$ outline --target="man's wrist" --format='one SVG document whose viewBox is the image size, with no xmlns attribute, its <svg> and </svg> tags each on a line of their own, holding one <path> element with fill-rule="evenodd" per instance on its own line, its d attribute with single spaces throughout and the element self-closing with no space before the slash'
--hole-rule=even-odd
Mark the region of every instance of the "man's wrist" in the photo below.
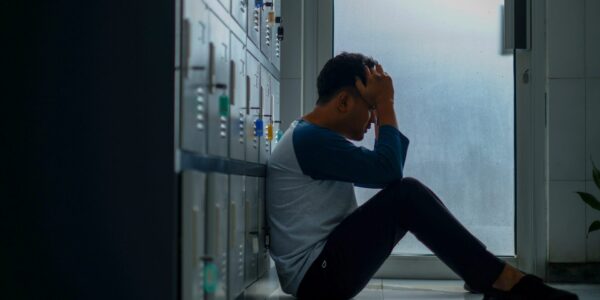
<svg viewBox="0 0 600 300">
<path fill-rule="evenodd" d="M 381 126 L 385 125 L 389 125 L 397 128 L 397 124 L 396 117 L 392 100 L 388 102 L 379 103 L 377 107 L 377 114 L 379 119 L 380 125 Z"/>
</svg>

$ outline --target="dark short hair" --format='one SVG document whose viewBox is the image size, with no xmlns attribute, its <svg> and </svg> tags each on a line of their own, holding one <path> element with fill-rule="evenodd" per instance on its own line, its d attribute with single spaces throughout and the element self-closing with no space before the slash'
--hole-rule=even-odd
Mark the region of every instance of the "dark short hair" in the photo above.
<svg viewBox="0 0 600 300">
<path fill-rule="evenodd" d="M 328 60 L 327 62 L 319 74 L 317 81 L 318 96 L 317 105 L 321 105 L 326 103 L 341 89 L 345 87 L 355 87 L 355 77 L 360 78 L 364 84 L 366 84 L 366 80 L 364 68 L 366 66 L 372 69 L 378 62 L 372 58 L 359 53 L 353 53 L 343 52 Z"/>
</svg>

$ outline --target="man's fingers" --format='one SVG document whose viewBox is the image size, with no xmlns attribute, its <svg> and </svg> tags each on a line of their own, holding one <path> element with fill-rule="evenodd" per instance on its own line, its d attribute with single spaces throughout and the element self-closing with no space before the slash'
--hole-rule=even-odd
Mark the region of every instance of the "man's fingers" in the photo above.
<svg viewBox="0 0 600 300">
<path fill-rule="evenodd" d="M 365 65 L 364 67 L 365 71 L 365 76 L 367 80 L 367 82 L 369 78 L 373 75 L 372 70 Z"/>
<path fill-rule="evenodd" d="M 384 75 L 383 67 L 379 64 L 376 64 L 375 68 L 380 75 Z"/>
</svg>

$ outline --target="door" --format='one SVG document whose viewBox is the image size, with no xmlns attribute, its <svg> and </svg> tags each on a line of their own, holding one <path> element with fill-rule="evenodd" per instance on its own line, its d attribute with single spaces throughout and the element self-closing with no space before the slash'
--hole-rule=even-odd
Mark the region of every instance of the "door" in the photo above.
<svg viewBox="0 0 600 300">
<path fill-rule="evenodd" d="M 517 168 L 517 156 L 531 149 L 516 144 L 517 136 L 524 137 L 529 125 L 516 122 L 517 111 L 531 96 L 523 80 L 515 81 L 515 73 L 522 79 L 529 63 L 529 51 L 504 50 L 503 1 L 494 0 L 482 1 L 477 0 L 445 1 L 438 0 L 416 1 L 379 0 L 368 2 L 355 0 L 334 1 L 332 19 L 333 45 L 329 52 L 318 52 L 318 62 L 342 51 L 359 52 L 372 56 L 379 61 L 393 78 L 395 86 L 395 107 L 401 131 L 411 139 L 404 175 L 419 179 L 436 192 L 457 218 L 496 255 L 512 263 L 519 264 L 517 249 L 522 253 L 530 250 L 516 246 L 520 240 L 522 245 L 526 244 L 527 233 L 521 227 L 517 236 L 517 215 L 521 221 L 528 213 L 516 209 L 527 210 L 530 206 L 518 205 L 517 195 L 531 182 L 524 180 L 517 186 L 516 179 L 523 168 Z M 390 258 L 379 271 L 378 276 L 400 277 L 405 276 L 427 278 L 457 278 L 451 271 L 411 234 L 407 234 L 395 248 Z M 362 204 L 375 194 L 378 190 L 356 189 L 357 199 Z M 371 15 L 379 16 L 356 25 L 358 14 L 368 6 Z M 369 132 L 359 146 L 373 147 L 373 133 Z"/>
</svg>

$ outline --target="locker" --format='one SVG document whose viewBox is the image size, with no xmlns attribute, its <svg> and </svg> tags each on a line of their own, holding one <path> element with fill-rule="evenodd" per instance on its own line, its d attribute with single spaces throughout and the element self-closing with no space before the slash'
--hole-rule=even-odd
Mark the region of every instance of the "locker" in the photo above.
<svg viewBox="0 0 600 300">
<path fill-rule="evenodd" d="M 192 171 L 187 171 L 182 174 L 182 210 L 181 214 L 182 218 L 182 252 L 181 257 L 182 269 L 182 300 L 199 300 L 204 299 L 204 252 L 205 228 L 204 223 L 206 219 L 205 213 L 206 177 L 204 173 Z"/>
<path fill-rule="evenodd" d="M 217 275 L 217 281 L 215 285 L 210 287 L 206 287 L 206 295 L 208 300 L 219 299 L 226 299 L 226 293 L 228 286 L 227 282 L 228 230 L 228 214 L 229 198 L 228 175 L 219 173 L 209 173 L 207 176 L 207 203 L 206 212 L 207 216 L 206 235 L 207 236 L 206 249 L 207 256 L 211 258 L 214 264 Z"/>
<path fill-rule="evenodd" d="M 272 0 L 265 0 L 261 11 L 260 26 L 261 30 L 260 35 L 260 48 L 262 53 L 268 58 L 270 58 L 273 47 L 273 29 L 275 22 L 275 18 L 274 16 L 275 12 Z"/>
<path fill-rule="evenodd" d="M 267 245 L 268 241 L 268 233 L 266 219 L 266 206 L 265 197 L 266 193 L 265 188 L 265 178 L 258 178 L 258 229 L 259 247 L 257 263 L 258 265 L 258 277 L 263 276 L 269 268 L 269 257 Z"/>
<path fill-rule="evenodd" d="M 246 117 L 245 110 L 241 108 L 245 106 L 247 89 L 246 70 L 246 51 L 244 46 L 240 40 L 235 35 L 231 34 L 231 58 L 230 99 L 229 138 L 229 157 L 233 159 L 244 160 L 245 156 L 246 129 L 245 125 Z"/>
<path fill-rule="evenodd" d="M 283 24 L 276 22 L 281 16 L 281 0 L 273 0 L 275 12 L 276 21 L 272 27 L 272 37 L 273 48 L 271 52 L 270 60 L 277 69 L 280 70 L 280 65 L 281 45 L 282 41 L 279 40 L 278 35 L 278 28 Z"/>
<path fill-rule="evenodd" d="M 271 113 L 272 95 L 272 90 L 271 83 L 272 77 L 265 67 L 261 67 L 261 97 L 260 101 L 261 109 L 261 118 L 263 122 L 264 126 L 264 132 L 262 138 L 258 141 L 260 142 L 259 147 L 260 150 L 259 155 L 259 163 L 266 163 L 270 155 L 270 151 L 272 136 L 272 117 Z"/>
<path fill-rule="evenodd" d="M 244 282 L 246 287 L 247 287 L 257 280 L 259 244 L 258 231 L 258 196 L 259 198 L 258 189 L 258 177 L 245 177 L 245 190 L 246 188 L 245 198 L 245 277 Z"/>
<path fill-rule="evenodd" d="M 208 123 L 208 134 L 207 138 L 208 150 L 208 154 L 227 158 L 229 141 L 228 136 L 229 105 L 230 99 L 229 89 L 230 71 L 230 35 L 229 30 L 211 11 L 209 14 L 209 31 L 210 35 L 209 54 L 209 71 L 208 78 L 209 82 Z"/>
<path fill-rule="evenodd" d="M 183 5 L 183 14 L 181 35 L 182 49 L 181 87 L 180 120 L 180 141 L 182 149 L 202 154 L 206 153 L 207 129 L 207 121 L 208 85 L 209 47 L 208 32 L 208 12 L 203 2 L 187 0 Z"/>
<path fill-rule="evenodd" d="M 272 97 L 273 101 L 272 104 L 273 126 L 273 140 L 271 146 L 271 152 L 273 151 L 283 134 L 283 130 L 281 127 L 280 103 L 280 84 L 277 79 L 273 78 L 271 88 L 272 86 Z"/>
<path fill-rule="evenodd" d="M 230 0 L 232 1 L 231 6 L 231 14 L 241 27 L 245 30 L 246 30 L 247 26 L 247 19 L 248 13 L 247 15 L 248 7 L 248 0 Z"/>
<path fill-rule="evenodd" d="M 247 32 L 248 36 L 253 43 L 259 47 L 260 47 L 260 43 L 261 21 L 260 23 L 261 17 L 262 5 L 257 6 L 257 0 L 248 0 L 247 21 Z M 263 2 L 261 0 L 259 3 Z"/>
<path fill-rule="evenodd" d="M 260 83 L 261 67 L 257 59 L 248 52 L 247 53 L 247 72 L 248 90 L 246 102 L 246 113 L 247 111 L 245 127 L 246 125 L 246 152 L 245 157 L 248 162 L 259 162 L 259 154 L 260 138 L 258 135 L 262 129 L 262 128 L 257 131 L 255 127 L 260 125 L 258 121 L 260 117 Z"/>
<path fill-rule="evenodd" d="M 245 287 L 244 282 L 244 274 L 245 238 L 245 196 L 244 177 L 239 175 L 230 175 L 230 195 L 229 218 L 229 260 L 228 264 L 229 270 L 229 288 L 228 299 L 235 299 L 242 294 Z"/>
</svg>

